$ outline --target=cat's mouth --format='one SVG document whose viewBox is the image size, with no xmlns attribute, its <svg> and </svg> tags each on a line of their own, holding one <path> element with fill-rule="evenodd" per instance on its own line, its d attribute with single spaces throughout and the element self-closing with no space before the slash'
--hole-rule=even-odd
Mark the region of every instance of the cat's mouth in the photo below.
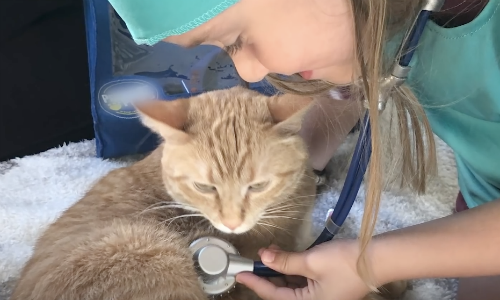
<svg viewBox="0 0 500 300">
<path fill-rule="evenodd" d="M 224 224 L 223 222 L 218 222 L 216 223 L 212 222 L 212 225 L 218 230 L 224 233 L 231 234 L 241 234 L 245 233 L 249 231 L 253 228 L 254 224 L 248 224 L 248 222 L 244 222 L 237 226 L 233 226 L 228 224 Z"/>
<path fill-rule="evenodd" d="M 246 218 L 242 220 L 228 219 L 217 218 L 215 220 L 207 216 L 204 217 L 210 222 L 213 227 L 223 233 L 230 234 L 242 234 L 252 230 L 253 227 L 256 226 L 256 222 L 253 222 L 250 218 Z"/>
<path fill-rule="evenodd" d="M 242 218 L 222 218 L 218 217 L 216 220 L 206 217 L 215 228 L 220 231 L 227 234 L 243 234 L 255 229 L 259 232 L 272 230 L 275 225 L 271 224 L 270 218 L 263 212 L 254 216 L 247 214 Z"/>
</svg>

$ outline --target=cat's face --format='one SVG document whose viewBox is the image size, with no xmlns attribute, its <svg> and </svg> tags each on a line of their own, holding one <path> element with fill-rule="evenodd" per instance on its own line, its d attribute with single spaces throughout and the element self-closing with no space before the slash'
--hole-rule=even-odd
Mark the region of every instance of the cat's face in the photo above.
<svg viewBox="0 0 500 300">
<path fill-rule="evenodd" d="M 202 214 L 214 227 L 223 232 L 237 234 L 247 232 L 259 222 L 266 222 L 266 213 L 278 209 L 278 205 L 291 197 L 303 176 L 307 163 L 307 153 L 303 143 L 297 134 L 300 127 L 300 119 L 295 113 L 309 104 L 309 99 L 287 103 L 239 88 L 208 93 L 186 100 L 174 101 L 180 103 L 175 107 L 174 103 L 162 103 L 147 115 L 153 119 L 142 118 L 146 124 L 162 135 L 165 141 L 162 161 L 163 179 L 168 191 L 176 201 L 184 204 L 192 210 Z"/>
</svg>

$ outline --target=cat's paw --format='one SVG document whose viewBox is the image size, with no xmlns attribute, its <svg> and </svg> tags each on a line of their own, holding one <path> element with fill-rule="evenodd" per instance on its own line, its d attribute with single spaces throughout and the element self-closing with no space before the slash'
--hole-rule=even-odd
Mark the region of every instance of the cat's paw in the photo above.
<svg viewBox="0 0 500 300">
<path fill-rule="evenodd" d="M 316 186 L 322 186 L 326 184 L 327 179 L 326 172 L 325 170 L 319 171 L 314 169 L 315 179 Z"/>
</svg>

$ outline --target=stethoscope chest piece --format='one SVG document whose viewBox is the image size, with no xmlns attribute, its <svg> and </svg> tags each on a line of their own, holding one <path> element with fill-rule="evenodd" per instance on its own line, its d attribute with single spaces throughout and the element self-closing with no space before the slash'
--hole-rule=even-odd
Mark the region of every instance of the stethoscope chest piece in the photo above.
<svg viewBox="0 0 500 300">
<path fill-rule="evenodd" d="M 214 237 L 203 237 L 192 242 L 189 247 L 193 254 L 193 259 L 199 276 L 198 278 L 205 292 L 209 295 L 219 295 L 228 292 L 235 287 L 236 281 L 235 277 L 238 272 L 245 271 L 252 271 L 253 267 L 253 260 L 248 260 L 240 257 L 236 248 L 228 242 L 222 239 Z"/>
</svg>

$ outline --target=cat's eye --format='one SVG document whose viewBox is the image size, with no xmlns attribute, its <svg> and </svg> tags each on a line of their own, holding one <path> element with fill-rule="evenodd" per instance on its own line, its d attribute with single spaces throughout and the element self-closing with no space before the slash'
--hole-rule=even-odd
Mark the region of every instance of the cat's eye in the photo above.
<svg viewBox="0 0 500 300">
<path fill-rule="evenodd" d="M 216 187 L 212 185 L 204 184 L 196 182 L 194 182 L 193 185 L 197 190 L 203 193 L 212 193 L 217 191 Z"/>
<path fill-rule="evenodd" d="M 251 192 L 261 192 L 267 188 L 269 184 L 269 181 L 263 181 L 265 182 L 261 182 L 255 183 L 249 186 L 248 190 Z"/>
</svg>

